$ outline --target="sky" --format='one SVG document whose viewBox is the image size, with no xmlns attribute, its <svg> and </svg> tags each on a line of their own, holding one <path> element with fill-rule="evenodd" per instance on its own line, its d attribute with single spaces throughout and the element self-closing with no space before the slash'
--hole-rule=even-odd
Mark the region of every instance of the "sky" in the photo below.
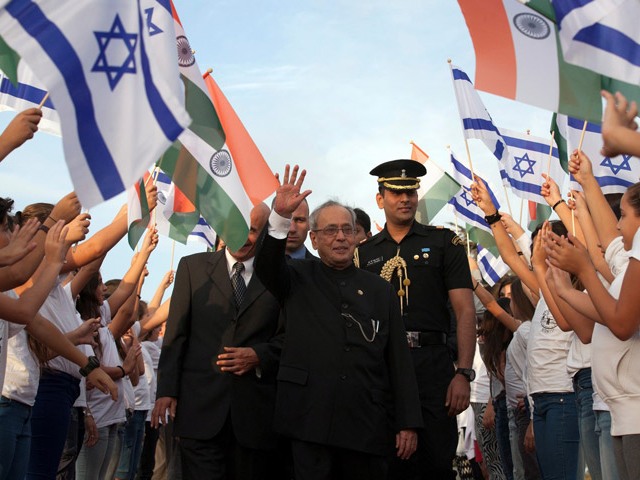
<svg viewBox="0 0 640 480">
<path fill-rule="evenodd" d="M 314 191 L 309 200 L 311 208 L 331 198 L 367 211 L 373 220 L 384 226 L 384 214 L 375 204 L 376 180 L 367 173 L 380 162 L 410 157 L 412 140 L 430 155 L 432 161 L 450 172 L 447 145 L 466 162 L 465 146 L 447 58 L 474 78 L 475 64 L 473 46 L 458 4 L 452 0 L 334 0 L 330 1 L 271 0 L 173 0 L 201 70 L 213 69 L 212 75 L 236 111 L 274 173 L 283 171 L 285 164 L 298 164 L 307 170 L 306 187 Z M 37 136 L 0 163 L 1 196 L 14 198 L 17 211 L 30 203 L 44 201 L 53 203 L 73 189 L 63 155 L 61 138 L 38 132 Z M 548 137 L 551 112 L 481 92 L 483 101 L 498 126 Z M 203 244 L 177 245 L 171 265 L 172 240 L 162 238 L 148 265 L 150 273 L 141 296 L 149 300 L 166 270 L 175 269 L 181 256 L 204 251 Z M 490 180 L 502 204 L 505 193 L 500 184 L 496 160 L 479 140 L 469 140 L 474 170 Z M 104 279 L 123 277 L 133 253 L 124 238 L 108 255 L 101 271 Z M 107 225 L 127 198 L 125 193 L 91 210 L 91 233 Z M 453 215 L 445 210 L 434 219 L 434 224 L 453 222 Z M 0 112 L 0 128 L 4 128 L 15 115 L 11 112 Z M 519 218 L 520 200 L 510 196 L 514 218 Z"/>
</svg>

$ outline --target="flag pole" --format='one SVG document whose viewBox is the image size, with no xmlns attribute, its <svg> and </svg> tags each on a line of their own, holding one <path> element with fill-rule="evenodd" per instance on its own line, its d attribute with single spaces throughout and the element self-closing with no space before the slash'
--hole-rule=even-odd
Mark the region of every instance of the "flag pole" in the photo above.
<svg viewBox="0 0 640 480">
<path fill-rule="evenodd" d="M 38 106 L 38 109 L 42 109 L 42 108 L 49 97 L 49 92 L 47 92 L 41 101 Z"/>
<path fill-rule="evenodd" d="M 578 147 L 578 151 L 581 152 L 584 139 L 586 131 L 588 125 L 588 121 L 584 120 L 583 128 L 581 134 Z M 572 234 L 575 236 L 576 232 L 575 221 L 575 210 L 571 209 Z M 569 197 L 573 200 L 575 205 L 575 199 L 572 191 L 570 188 L 569 193 Z"/>
<path fill-rule="evenodd" d="M 549 155 L 548 166 L 547 175 L 549 178 L 550 174 L 551 166 L 553 150 L 554 139 L 555 135 L 555 131 L 551 131 L 551 137 L 549 151 Z"/>
<path fill-rule="evenodd" d="M 172 240 L 171 258 L 170 263 L 170 270 L 173 271 L 174 261 L 174 257 L 176 241 L 174 240 Z"/>
<path fill-rule="evenodd" d="M 464 134 L 464 125 L 461 125 L 462 127 L 464 141 L 469 165 L 473 180 L 475 181 L 475 176 L 472 161 L 469 147 L 467 138 Z M 451 59 L 447 59 L 450 69 L 452 80 L 453 82 L 453 76 L 452 61 Z"/>
<path fill-rule="evenodd" d="M 520 210 L 519 217 L 519 225 L 522 226 L 523 213 L 524 201 L 525 201 L 524 198 L 521 198 Z"/>
</svg>

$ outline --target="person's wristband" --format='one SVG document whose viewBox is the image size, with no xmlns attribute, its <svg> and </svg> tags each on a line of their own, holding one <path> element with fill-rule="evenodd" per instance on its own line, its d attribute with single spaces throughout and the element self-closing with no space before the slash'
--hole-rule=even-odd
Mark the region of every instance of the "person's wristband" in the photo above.
<svg viewBox="0 0 640 480">
<path fill-rule="evenodd" d="M 126 375 L 126 373 L 123 367 L 119 365 L 115 366 L 120 369 L 122 373 L 122 377 L 123 379 Z"/>
<path fill-rule="evenodd" d="M 53 220 L 52 221 L 55 223 L 59 222 L 57 221 L 59 220 L 57 220 L 53 217 L 50 215 L 46 218 Z"/>
<path fill-rule="evenodd" d="M 41 224 L 38 229 L 39 230 L 43 231 L 46 235 L 47 233 L 48 235 L 49 229 L 50 228 L 43 224 Z"/>
<path fill-rule="evenodd" d="M 475 286 L 473 288 L 474 293 L 479 286 L 480 286 L 480 282 L 476 282 Z"/>
<path fill-rule="evenodd" d="M 557 206 L 561 204 L 561 203 L 565 203 L 565 200 L 563 199 L 558 200 L 552 207 L 552 210 L 555 211 Z"/>
<path fill-rule="evenodd" d="M 501 218 L 501 214 L 496 210 L 495 214 L 485 216 L 485 220 L 488 225 L 492 225 L 498 222 Z"/>
</svg>

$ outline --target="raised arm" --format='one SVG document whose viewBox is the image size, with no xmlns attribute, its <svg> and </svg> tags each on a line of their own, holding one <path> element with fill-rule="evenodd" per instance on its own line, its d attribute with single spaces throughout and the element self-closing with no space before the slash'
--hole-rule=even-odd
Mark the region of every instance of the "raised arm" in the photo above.
<svg viewBox="0 0 640 480">
<path fill-rule="evenodd" d="M 539 292 L 539 287 L 538 282 L 535 276 L 525 263 L 520 260 L 516 249 L 501 221 L 497 221 L 490 226 L 500 254 L 502 258 L 515 274 L 534 292 Z M 472 191 L 473 199 L 487 216 L 497 213 L 497 210 L 492 201 L 484 182 L 480 177 L 476 176 L 475 182 L 472 186 Z"/>
<path fill-rule="evenodd" d="M 615 96 L 610 93 L 603 90 L 601 95 L 607 102 L 604 114 L 602 129 L 602 135 L 604 144 L 602 150 L 602 154 L 609 157 L 613 157 L 623 153 L 633 155 L 637 157 L 640 156 L 640 133 L 636 132 L 637 128 L 635 118 L 638 114 L 638 107 L 635 101 L 629 103 L 621 93 L 617 92 Z"/>
<path fill-rule="evenodd" d="M 580 228 L 580 226 L 572 217 L 572 211 L 567 204 L 562 198 L 558 185 L 553 179 L 546 174 L 542 174 L 545 180 L 541 188 L 541 194 L 545 199 L 549 205 L 553 208 L 568 231 L 572 232 L 574 235 L 582 241 L 584 241 L 584 236 Z M 575 224 L 575 232 L 572 231 Z"/>
<path fill-rule="evenodd" d="M 29 108 L 17 114 L 5 129 L 0 136 L 0 161 L 7 157 L 12 151 L 18 148 L 28 140 L 32 138 L 38 129 L 38 125 L 42 117 L 42 111 L 38 108 Z"/>
</svg>

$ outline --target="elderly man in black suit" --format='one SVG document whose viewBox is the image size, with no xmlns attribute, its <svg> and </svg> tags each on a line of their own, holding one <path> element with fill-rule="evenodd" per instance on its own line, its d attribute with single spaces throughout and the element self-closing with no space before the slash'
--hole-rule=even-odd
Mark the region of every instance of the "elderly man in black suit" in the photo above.
<svg viewBox="0 0 640 480">
<path fill-rule="evenodd" d="M 275 399 L 276 376 L 281 348 L 282 332 L 278 325 L 279 304 L 253 273 L 253 261 L 257 243 L 270 211 L 266 205 L 260 204 L 253 209 L 247 243 L 234 253 L 226 249 L 213 253 L 200 253 L 183 258 L 179 265 L 158 370 L 157 400 L 151 420 L 155 424 L 165 421 L 167 411 L 175 417 L 174 432 L 179 439 L 184 479 L 263 479 L 278 478 L 276 447 L 278 441 L 272 430 Z"/>
<path fill-rule="evenodd" d="M 356 268 L 353 264 L 355 216 L 352 210 L 335 202 L 327 202 L 316 209 L 310 216 L 312 245 L 319 253 L 320 261 L 285 260 L 286 238 L 291 216 L 309 192 L 300 193 L 304 172 L 297 178 L 298 168 L 294 167 L 291 177 L 286 167 L 282 185 L 278 188 L 269 222 L 269 232 L 256 258 L 256 273 L 282 304 L 282 311 L 287 331 L 279 367 L 275 430 L 291 438 L 296 480 L 386 479 L 387 455 L 394 451 L 400 458 L 408 459 L 416 449 L 416 429 L 422 426 L 418 389 L 399 311 L 395 306 L 395 293 L 389 284 L 378 276 Z"/>
</svg>

